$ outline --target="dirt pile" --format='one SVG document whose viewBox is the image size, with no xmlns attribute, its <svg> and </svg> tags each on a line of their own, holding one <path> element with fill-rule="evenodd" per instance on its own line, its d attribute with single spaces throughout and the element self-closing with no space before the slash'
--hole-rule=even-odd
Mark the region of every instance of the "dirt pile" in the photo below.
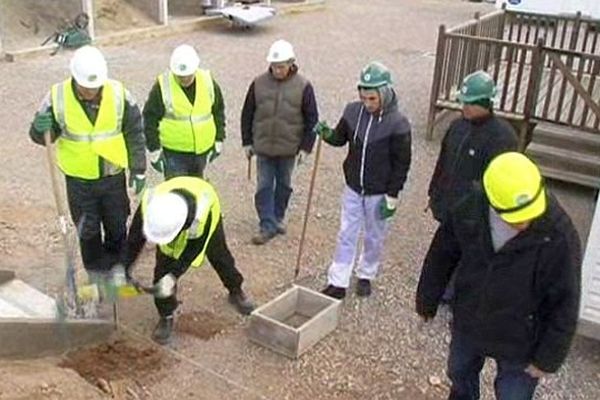
<svg viewBox="0 0 600 400">
<path fill-rule="evenodd" d="M 118 340 L 112 343 L 105 344 L 95 347 L 82 349 L 68 353 L 65 358 L 59 365 L 60 367 L 72 369 L 89 382 L 108 394 L 115 396 L 125 393 L 133 397 L 138 393 L 145 391 L 145 385 L 151 381 L 156 382 L 161 379 L 161 371 L 165 368 L 170 366 L 176 361 L 153 347 L 142 347 L 123 340 Z"/>
<path fill-rule="evenodd" d="M 150 16 L 143 11 L 133 6 L 126 1 L 118 0 L 96 0 L 95 5 L 95 19 L 97 34 L 108 33 L 111 31 L 116 31 L 134 28 L 138 27 L 149 26 L 155 23 Z"/>
<path fill-rule="evenodd" d="M 208 340 L 216 335 L 225 331 L 228 327 L 232 326 L 233 322 L 227 320 L 208 311 L 197 311 L 183 314 L 176 320 L 176 331 L 196 337 L 203 340 Z"/>
</svg>

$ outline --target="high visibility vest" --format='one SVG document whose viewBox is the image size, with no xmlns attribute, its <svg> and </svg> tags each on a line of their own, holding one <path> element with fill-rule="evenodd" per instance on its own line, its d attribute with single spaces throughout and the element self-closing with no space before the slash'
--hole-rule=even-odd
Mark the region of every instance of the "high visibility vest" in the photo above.
<svg viewBox="0 0 600 400">
<path fill-rule="evenodd" d="M 212 236 L 221 217 L 220 204 L 217 194 L 215 190 L 210 183 L 200 178 L 185 176 L 170 179 L 145 192 L 142 201 L 142 217 L 146 218 L 145 211 L 153 195 L 167 193 L 176 190 L 183 190 L 189 192 L 194 198 L 196 202 L 196 213 L 190 227 L 184 230 L 171 242 L 167 244 L 159 246 L 160 251 L 164 254 L 174 259 L 179 259 L 186 247 L 188 240 L 197 239 L 203 235 L 209 214 L 211 218 L 211 224 L 202 251 L 191 263 L 191 267 L 200 267 L 204 259 L 207 246 Z"/>
<path fill-rule="evenodd" d="M 96 120 L 94 124 L 88 118 L 82 106 L 77 99 L 73 89 L 71 77 L 63 82 L 52 86 L 51 93 L 52 107 L 55 119 L 62 130 L 56 143 L 57 149 L 57 162 L 59 167 L 65 175 L 86 179 L 97 179 L 101 177 L 100 163 L 99 156 L 120 168 L 128 168 L 128 162 L 127 150 L 122 130 L 122 123 L 124 111 L 124 88 L 120 82 L 110 80 L 105 83 L 102 90 L 102 95 Z"/>
<path fill-rule="evenodd" d="M 171 150 L 199 154 L 205 153 L 214 146 L 216 135 L 216 127 L 212 113 L 212 108 L 215 96 L 212 78 L 209 71 L 203 70 L 197 70 L 195 74 L 195 95 L 194 104 L 191 104 L 185 93 L 173 74 L 169 71 L 157 76 L 165 109 L 165 113 L 159 124 L 159 138 L 162 146 Z"/>
</svg>

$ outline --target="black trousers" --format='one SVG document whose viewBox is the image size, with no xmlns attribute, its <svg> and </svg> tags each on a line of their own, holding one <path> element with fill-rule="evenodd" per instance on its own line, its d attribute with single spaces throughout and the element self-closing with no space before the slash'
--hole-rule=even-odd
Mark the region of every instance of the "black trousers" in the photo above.
<svg viewBox="0 0 600 400">
<path fill-rule="evenodd" d="M 240 293 L 243 281 L 243 277 L 235 265 L 235 260 L 227 246 L 222 219 L 221 219 L 208 243 L 206 251 L 206 257 L 218 275 L 221 281 L 230 293 Z M 163 254 L 157 246 L 156 251 L 156 264 L 154 272 L 154 283 L 170 272 L 170 266 L 175 260 Z M 175 294 L 167 298 L 156 298 L 154 299 L 159 315 L 164 316 L 172 315 L 178 306 L 179 303 Z"/>
<path fill-rule="evenodd" d="M 200 154 L 201 155 L 196 154 L 176 152 L 167 149 L 163 149 L 163 155 L 165 159 L 165 179 L 168 179 L 179 176 L 190 176 L 203 178 L 204 171 L 207 164 L 208 153 Z"/>
<path fill-rule="evenodd" d="M 84 180 L 67 176 L 66 185 L 68 204 L 73 222 L 77 228 L 82 258 L 85 269 L 89 271 L 100 272 L 109 270 L 117 261 L 125 243 L 127 218 L 130 212 L 129 199 L 127 193 L 124 172 L 117 175 L 101 178 L 97 180 Z"/>
</svg>

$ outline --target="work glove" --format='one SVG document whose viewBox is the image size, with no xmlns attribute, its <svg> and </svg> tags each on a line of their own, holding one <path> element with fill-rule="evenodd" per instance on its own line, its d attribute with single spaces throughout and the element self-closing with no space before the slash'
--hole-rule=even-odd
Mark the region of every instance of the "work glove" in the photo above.
<svg viewBox="0 0 600 400">
<path fill-rule="evenodd" d="M 168 273 L 156 282 L 155 286 L 156 291 L 155 292 L 155 297 L 160 298 L 165 298 L 169 297 L 173 295 L 175 291 L 176 281 L 176 277 L 172 273 Z"/>
<path fill-rule="evenodd" d="M 153 169 L 160 173 L 163 173 L 165 169 L 165 161 L 163 153 L 161 150 L 155 150 L 157 151 L 150 152 L 150 163 Z"/>
<path fill-rule="evenodd" d="M 129 178 L 129 187 L 134 189 L 136 195 L 139 195 L 143 190 L 146 184 L 146 178 L 144 174 L 134 174 L 130 173 Z"/>
<path fill-rule="evenodd" d="M 308 158 L 310 154 L 306 151 L 304 150 L 300 150 L 297 156 L 297 165 L 299 166 Z"/>
<path fill-rule="evenodd" d="M 249 159 L 254 155 L 253 146 L 251 145 L 245 145 L 247 146 L 243 146 L 244 151 L 247 158 Z"/>
<path fill-rule="evenodd" d="M 397 204 L 398 202 L 398 198 L 393 197 L 386 194 L 382 199 L 379 206 L 380 217 L 385 220 L 393 216 L 396 211 Z"/>
<path fill-rule="evenodd" d="M 33 123 L 33 127 L 37 132 L 42 134 L 51 129 L 53 125 L 54 120 L 51 112 L 39 112 L 35 114 Z"/>
<path fill-rule="evenodd" d="M 328 126 L 327 122 L 323 121 L 320 121 L 315 125 L 313 129 L 315 133 L 319 135 L 323 140 L 328 141 L 332 139 L 335 135 L 335 133 L 333 129 Z"/>
<path fill-rule="evenodd" d="M 219 157 L 222 151 L 223 146 L 223 142 L 221 141 L 216 141 L 214 145 L 210 151 L 209 150 L 208 159 L 208 163 L 212 163 L 217 157 Z"/>
</svg>

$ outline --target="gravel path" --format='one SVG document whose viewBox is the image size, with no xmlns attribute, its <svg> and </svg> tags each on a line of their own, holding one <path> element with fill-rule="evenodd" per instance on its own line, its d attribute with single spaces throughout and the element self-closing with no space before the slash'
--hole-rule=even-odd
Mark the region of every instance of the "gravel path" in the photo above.
<svg viewBox="0 0 600 400">
<path fill-rule="evenodd" d="M 291 284 L 311 165 L 300 166 L 295 174 L 295 190 L 289 217 L 289 233 L 260 249 L 248 243 L 257 223 L 252 202 L 254 185 L 246 180 L 246 167 L 239 141 L 239 116 L 245 91 L 252 78 L 265 69 L 265 53 L 272 41 L 283 37 L 294 43 L 302 71 L 314 84 L 323 118 L 335 124 L 346 102 L 357 96 L 354 87 L 360 68 L 371 59 L 381 60 L 392 69 L 402 107 L 413 122 L 414 162 L 391 232 L 380 278 L 376 281 L 374 294 L 369 300 L 347 299 L 339 328 L 296 362 L 249 343 L 245 336 L 246 322 L 226 305 L 224 293 L 209 266 L 186 276 L 182 284 L 182 314 L 200 311 L 223 316 L 226 328 L 208 340 L 181 334 L 173 345 L 171 356 L 180 360 L 175 366 L 158 374 L 145 389 L 145 398 L 300 399 L 443 399 L 448 389 L 444 371 L 448 340 L 448 315 L 443 312 L 431 325 L 420 327 L 413 311 L 413 299 L 420 266 L 435 226 L 430 216 L 423 213 L 426 189 L 440 143 L 423 141 L 437 25 L 461 23 L 476 11 L 490 10 L 489 5 L 452 0 L 329 0 L 326 10 L 278 17 L 268 25 L 251 31 L 235 31 L 220 25 L 197 32 L 105 48 L 112 76 L 124 81 L 142 103 L 154 77 L 166 67 L 171 48 L 184 41 L 195 45 L 223 88 L 227 109 L 229 135 L 224 154 L 207 173 L 221 194 L 229 243 L 247 279 L 247 288 L 261 304 L 288 288 Z M 26 132 L 35 109 L 50 85 L 64 77 L 70 54 L 63 53 L 51 58 L 30 59 L 14 64 L 0 63 L 0 117 L 5 145 L 0 147 L 0 157 L 4 167 L 0 171 L 0 243 L 0 267 L 14 268 L 22 276 L 40 288 L 56 285 L 61 257 L 59 237 L 54 233 L 53 205 L 43 151 L 29 142 Z M 323 150 L 300 281 L 302 285 L 317 289 L 324 285 L 324 273 L 332 254 L 339 222 L 339 198 L 343 184 L 341 169 L 344 151 L 325 146 Z M 578 337 L 566 366 L 556 375 L 544 381 L 537 392 L 540 399 L 600 399 L 600 343 Z M 137 298 L 122 307 L 123 322 L 135 341 L 148 336 L 156 317 L 148 298 Z M 491 398 L 492 364 L 486 366 L 484 398 Z M 138 270 L 141 277 L 150 275 L 151 255 L 145 255 Z"/>
</svg>

